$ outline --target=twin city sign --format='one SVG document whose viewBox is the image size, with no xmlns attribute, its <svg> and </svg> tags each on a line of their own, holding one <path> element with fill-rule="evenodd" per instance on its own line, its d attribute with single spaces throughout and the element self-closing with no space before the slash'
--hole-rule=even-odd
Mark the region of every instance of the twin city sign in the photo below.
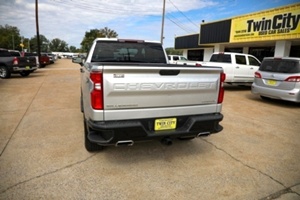
<svg viewBox="0 0 300 200">
<path fill-rule="evenodd" d="M 300 38 L 300 4 L 295 4 L 289 6 L 278 8 L 238 17 L 232 19 L 230 39 L 230 42 L 241 42 L 267 40 L 273 40 L 295 38 Z"/>
</svg>

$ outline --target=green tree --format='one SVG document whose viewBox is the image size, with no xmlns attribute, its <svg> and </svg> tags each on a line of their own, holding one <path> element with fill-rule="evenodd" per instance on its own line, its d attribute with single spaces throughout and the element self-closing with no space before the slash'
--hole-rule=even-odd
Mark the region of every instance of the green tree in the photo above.
<svg viewBox="0 0 300 200">
<path fill-rule="evenodd" d="M 40 48 L 41 52 L 46 52 L 50 51 L 49 44 L 49 40 L 43 35 L 39 35 L 40 37 Z M 37 37 L 36 35 L 30 39 L 30 48 L 32 52 L 37 52 Z"/>
<path fill-rule="evenodd" d="M 182 55 L 183 54 L 183 50 L 177 50 L 173 48 L 167 48 L 165 49 L 168 56 L 169 55 Z"/>
<path fill-rule="evenodd" d="M 97 39 L 95 38 L 101 37 L 101 36 L 98 29 L 93 29 L 88 32 L 85 32 L 85 35 L 81 43 L 81 49 L 85 52 L 87 52 L 91 46 L 93 41 L 95 40 L 93 39 Z"/>
<path fill-rule="evenodd" d="M 70 46 L 69 49 L 70 52 L 79 52 L 79 48 L 78 50 L 75 46 Z"/>
<path fill-rule="evenodd" d="M 93 29 L 87 32 L 85 32 L 85 35 L 81 43 L 81 46 L 82 52 L 87 52 L 91 46 L 93 42 L 96 38 L 103 38 L 107 37 L 108 38 L 117 37 L 118 35 L 115 31 L 110 29 L 106 27 L 103 27 L 105 28 L 98 30 L 100 29 Z"/>
<path fill-rule="evenodd" d="M 20 47 L 21 42 L 21 38 L 19 29 L 17 27 L 11 26 L 6 24 L 5 26 L 0 25 L 0 46 L 1 48 L 12 49 L 21 50 L 21 45 Z"/>
<path fill-rule="evenodd" d="M 56 38 L 52 40 L 51 40 L 49 44 L 49 47 L 50 51 L 62 52 L 66 52 L 69 51 L 68 45 L 65 41 L 58 39 L 60 38 Z"/>
<path fill-rule="evenodd" d="M 102 35 L 103 37 L 110 38 L 116 38 L 118 35 L 115 31 L 108 28 L 109 27 L 105 27 L 99 30 L 101 36 Z"/>
</svg>

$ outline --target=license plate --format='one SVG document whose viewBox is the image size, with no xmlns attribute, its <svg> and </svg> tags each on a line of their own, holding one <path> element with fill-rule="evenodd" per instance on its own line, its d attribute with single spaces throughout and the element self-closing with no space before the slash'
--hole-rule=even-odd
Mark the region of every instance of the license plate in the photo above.
<svg viewBox="0 0 300 200">
<path fill-rule="evenodd" d="M 26 66 L 25 68 L 26 70 L 30 70 L 30 66 Z"/>
<path fill-rule="evenodd" d="M 177 119 L 175 118 L 167 118 L 163 119 L 156 119 L 155 122 L 154 129 L 155 131 L 164 130 L 169 130 L 176 129 Z"/>
<path fill-rule="evenodd" d="M 275 86 L 277 83 L 277 81 L 275 80 L 267 80 L 267 84 L 273 86 Z"/>
</svg>

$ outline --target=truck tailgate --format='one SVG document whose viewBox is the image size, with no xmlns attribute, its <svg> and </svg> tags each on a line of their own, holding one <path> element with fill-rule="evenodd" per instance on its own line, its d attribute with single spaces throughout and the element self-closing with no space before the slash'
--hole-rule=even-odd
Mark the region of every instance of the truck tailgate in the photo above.
<svg viewBox="0 0 300 200">
<path fill-rule="evenodd" d="M 28 66 L 36 66 L 36 58 L 33 56 L 28 56 L 24 57 L 18 57 L 19 61 L 19 67 L 24 67 L 24 68 Z"/>
<path fill-rule="evenodd" d="M 223 69 L 217 68 L 202 68 L 181 66 L 171 67 L 160 67 L 150 66 L 146 67 L 130 66 L 125 67 L 105 65 L 103 73 L 103 78 L 104 114 L 104 118 L 108 120 L 111 118 L 122 118 L 126 116 L 132 118 L 143 116 L 147 113 L 148 117 L 155 117 L 156 109 L 160 111 L 160 115 L 165 111 L 165 116 L 181 113 L 184 114 L 194 112 L 197 114 L 209 112 L 216 112 L 220 111 L 220 106 L 217 102 L 218 98 L 220 81 L 220 74 Z M 160 107 L 164 107 L 163 111 L 161 111 Z"/>
</svg>

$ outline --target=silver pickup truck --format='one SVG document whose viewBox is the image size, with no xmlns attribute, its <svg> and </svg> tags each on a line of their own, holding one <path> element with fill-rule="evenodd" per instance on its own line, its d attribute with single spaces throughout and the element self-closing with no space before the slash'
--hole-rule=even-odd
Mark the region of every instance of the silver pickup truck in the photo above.
<svg viewBox="0 0 300 200">
<path fill-rule="evenodd" d="M 221 111 L 224 92 L 223 85 L 225 78 L 222 68 L 215 68 L 174 65 L 168 64 L 167 57 L 162 45 L 158 42 L 138 40 L 130 40 L 98 38 L 93 43 L 86 57 L 72 60 L 81 65 L 81 109 L 83 114 L 85 141 L 85 146 L 88 151 L 102 150 L 104 146 L 113 145 L 117 146 L 124 145 L 132 145 L 137 141 L 160 140 L 164 144 L 171 145 L 173 139 L 192 139 L 199 136 L 204 136 L 222 131 L 222 126 L 218 124 L 223 118 Z"/>
</svg>

